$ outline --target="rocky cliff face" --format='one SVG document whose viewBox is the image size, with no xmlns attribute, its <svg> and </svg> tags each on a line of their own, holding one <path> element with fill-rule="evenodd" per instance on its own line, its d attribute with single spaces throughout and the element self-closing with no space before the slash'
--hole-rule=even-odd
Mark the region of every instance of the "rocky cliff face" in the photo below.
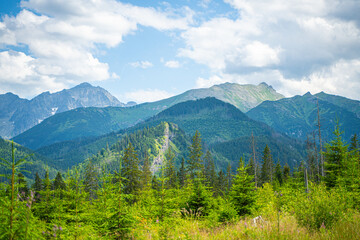
<svg viewBox="0 0 360 240">
<path fill-rule="evenodd" d="M 53 93 L 45 92 L 37 96 L 31 100 L 23 99 L 11 93 L 0 95 L 0 136 L 4 138 L 10 138 L 19 134 L 38 124 L 47 118 L 57 113 L 58 113 L 82 107 L 91 107 L 126 106 L 122 103 L 103 88 L 93 86 L 88 83 L 83 83 L 71 89 L 65 89 L 59 92 Z"/>
</svg>

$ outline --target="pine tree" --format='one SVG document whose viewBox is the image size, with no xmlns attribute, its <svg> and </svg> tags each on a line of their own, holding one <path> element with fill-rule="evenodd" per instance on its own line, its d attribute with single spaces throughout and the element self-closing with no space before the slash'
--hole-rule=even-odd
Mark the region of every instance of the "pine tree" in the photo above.
<svg viewBox="0 0 360 240">
<path fill-rule="evenodd" d="M 326 151 L 324 154 L 325 158 L 325 183 L 328 188 L 331 188 L 335 186 L 339 177 L 343 176 L 343 170 L 346 163 L 348 152 L 347 154 L 348 147 L 343 141 L 341 136 L 343 134 L 340 130 L 339 123 L 338 120 L 334 132 L 334 139 L 329 143 L 325 145 Z"/>
<path fill-rule="evenodd" d="M 195 134 L 192 139 L 192 145 L 190 146 L 190 150 L 188 164 L 188 171 L 190 174 L 191 179 L 199 178 L 203 177 L 201 175 L 203 171 L 202 168 L 203 168 L 202 159 L 203 151 L 202 153 L 201 138 L 200 133 L 196 130 Z"/>
<path fill-rule="evenodd" d="M 273 178 L 273 161 L 272 156 L 270 150 L 270 149 L 267 144 L 266 146 L 263 153 L 263 162 L 261 170 L 261 183 L 263 184 L 272 182 Z"/>
<path fill-rule="evenodd" d="M 124 182 L 125 187 L 124 188 L 124 193 L 127 194 L 135 194 L 137 193 L 139 188 L 140 188 L 140 175 L 141 173 L 139 169 L 139 163 L 136 152 L 133 147 L 131 143 L 130 142 L 128 146 L 124 151 L 124 153 L 122 159 L 123 166 L 122 173 L 123 176 L 125 181 Z"/>
<path fill-rule="evenodd" d="M 251 210 L 255 201 L 255 184 L 253 180 L 254 177 L 247 173 L 247 168 L 244 163 L 242 157 L 240 160 L 239 167 L 236 174 L 229 194 L 237 212 L 241 216 L 251 214 Z"/>
</svg>

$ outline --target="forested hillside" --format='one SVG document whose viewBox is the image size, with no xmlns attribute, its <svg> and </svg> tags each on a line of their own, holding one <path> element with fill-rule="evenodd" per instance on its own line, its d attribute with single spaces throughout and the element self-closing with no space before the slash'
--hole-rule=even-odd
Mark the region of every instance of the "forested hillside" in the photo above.
<svg viewBox="0 0 360 240">
<path fill-rule="evenodd" d="M 358 116 L 359 101 L 341 98 L 341 101 L 337 101 L 338 97 L 324 94 L 314 95 L 314 96 L 309 93 L 302 96 L 297 96 L 290 98 L 286 98 L 276 101 L 271 102 L 271 101 L 264 102 L 255 108 L 246 113 L 248 116 L 253 119 L 267 124 L 276 130 L 294 138 L 305 140 L 308 136 L 312 136 L 314 132 L 318 131 L 318 109 L 319 113 L 322 136 L 325 141 L 329 141 L 331 138 L 333 127 L 337 120 L 339 120 L 344 132 L 344 136 L 346 140 L 349 140 L 353 133 L 360 133 L 360 119 Z"/>
<path fill-rule="evenodd" d="M 331 142 L 325 143 L 323 155 L 315 151 L 313 147 L 309 147 L 308 155 L 298 167 L 291 170 L 287 164 L 281 165 L 274 160 L 271 147 L 266 145 L 261 154 L 246 164 L 243 158 L 239 159 L 236 171 L 229 168 L 225 171 L 217 171 L 214 156 L 203 148 L 201 133 L 196 131 L 190 140 L 173 124 L 164 122 L 157 126 L 126 135 L 112 146 L 101 151 L 96 155 L 63 175 L 58 173 L 55 178 L 46 174 L 42 177 L 37 176 L 30 190 L 27 186 L 25 179 L 19 175 L 22 163 L 11 155 L 1 161 L 9 174 L 9 181 L 1 183 L 0 192 L 1 196 L 0 235 L 5 239 L 107 239 L 250 239 L 359 239 L 360 177 L 360 156 L 357 135 L 353 136 L 349 145 L 343 140 L 340 126 L 336 124 Z M 161 162 L 155 172 L 152 164 L 159 160 Z M 180 165 L 177 159 L 181 157 Z"/>
</svg>

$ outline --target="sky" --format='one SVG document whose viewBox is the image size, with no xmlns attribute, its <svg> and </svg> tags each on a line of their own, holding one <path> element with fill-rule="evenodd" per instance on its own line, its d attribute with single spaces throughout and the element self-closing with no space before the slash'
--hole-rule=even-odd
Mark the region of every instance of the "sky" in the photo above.
<svg viewBox="0 0 360 240">
<path fill-rule="evenodd" d="M 310 92 L 314 94 L 321 91 L 360 100 L 360 4 L 358 0 L 202 0 L 163 1 L 131 0 L 124 1 L 111 0 L 6 0 L 0 2 L 0 94 L 11 92 L 29 100 L 44 91 L 56 92 L 86 82 L 105 88 L 122 102 L 134 101 L 138 103 L 158 100 L 179 94 L 190 89 L 208 87 L 226 82 L 245 84 L 257 84 L 265 82 L 287 97 Z"/>
</svg>

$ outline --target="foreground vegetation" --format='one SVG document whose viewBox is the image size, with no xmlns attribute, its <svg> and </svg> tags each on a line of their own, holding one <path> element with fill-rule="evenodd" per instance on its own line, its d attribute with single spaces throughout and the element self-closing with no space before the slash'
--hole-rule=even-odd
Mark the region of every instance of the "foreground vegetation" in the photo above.
<svg viewBox="0 0 360 240">
<path fill-rule="evenodd" d="M 119 150 L 118 169 L 111 172 L 104 168 L 100 168 L 89 161 L 84 168 L 74 168 L 63 175 L 59 173 L 52 181 L 47 172 L 42 180 L 36 172 L 35 182 L 29 190 L 21 171 L 28 158 L 17 160 L 14 146 L 11 159 L 2 159 L 2 163 L 9 171 L 9 181 L 1 184 L 0 195 L 0 239 L 360 239 L 360 156 L 357 138 L 354 134 L 349 147 L 343 142 L 338 125 L 334 132 L 334 139 L 326 145 L 324 153 L 318 153 L 315 145 L 309 144 L 308 159 L 291 171 L 287 165 L 274 164 L 269 146 L 266 146 L 260 159 L 252 158 L 246 166 L 241 158 L 235 175 L 229 168 L 225 173 L 221 171 L 217 172 L 210 152 L 203 153 L 200 135 L 197 131 L 193 137 L 187 159 L 183 159 L 180 167 L 174 167 L 175 152 L 170 146 L 165 155 L 158 174 L 153 175 L 150 169 L 150 159 L 145 155 L 141 165 L 136 151 L 130 142 L 125 149 Z"/>
</svg>

